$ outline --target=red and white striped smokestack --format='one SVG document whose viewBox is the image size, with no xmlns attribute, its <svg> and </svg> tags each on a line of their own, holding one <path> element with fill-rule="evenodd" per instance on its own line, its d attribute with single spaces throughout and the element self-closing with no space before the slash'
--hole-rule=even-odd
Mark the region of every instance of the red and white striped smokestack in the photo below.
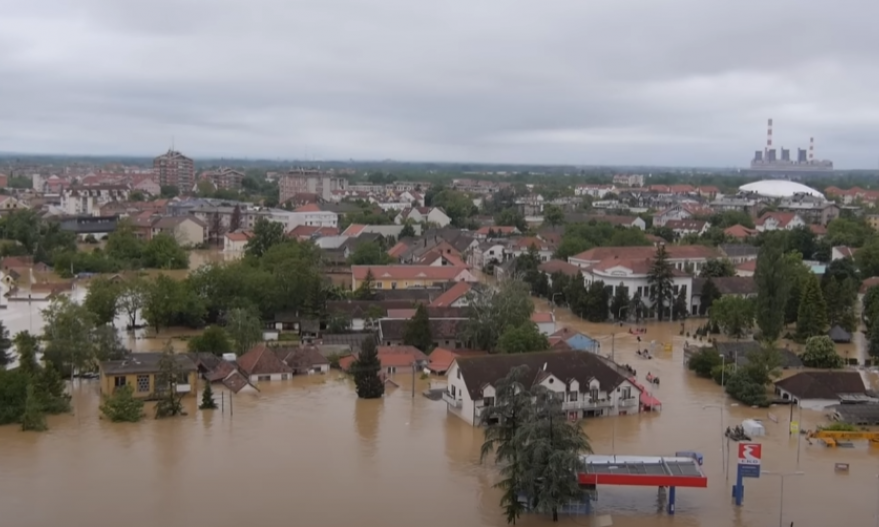
<svg viewBox="0 0 879 527">
<path fill-rule="evenodd" d="M 810 137 L 809 156 L 808 160 L 811 162 L 814 160 L 814 137 Z"/>
<path fill-rule="evenodd" d="M 766 150 L 767 152 L 772 149 L 772 131 L 773 121 L 770 117 L 770 119 L 768 119 L 767 140 Z"/>
</svg>

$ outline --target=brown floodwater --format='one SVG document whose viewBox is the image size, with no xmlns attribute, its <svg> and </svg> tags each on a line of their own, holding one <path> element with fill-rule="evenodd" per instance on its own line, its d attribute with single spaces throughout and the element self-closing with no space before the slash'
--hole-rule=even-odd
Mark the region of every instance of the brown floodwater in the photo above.
<svg viewBox="0 0 879 527">
<path fill-rule="evenodd" d="M 383 400 L 358 401 L 350 381 L 336 373 L 262 384 L 260 394 L 235 396 L 232 402 L 224 394 L 224 411 L 199 412 L 194 397 L 186 400 L 189 416 L 159 421 L 148 419 L 136 424 L 114 424 L 99 419 L 97 382 L 84 382 L 74 387 L 75 414 L 50 417 L 48 433 L 23 433 L 15 426 L 0 427 L 0 525 L 7 527 L 125 524 L 132 527 L 203 525 L 218 527 L 305 525 L 335 527 L 340 525 L 437 526 L 503 526 L 506 522 L 498 506 L 499 492 L 491 486 L 497 477 L 491 466 L 478 463 L 482 432 L 447 414 L 444 404 L 420 396 L 428 381 L 417 380 L 416 397 L 410 397 L 411 377 L 398 376 L 401 388 L 392 388 Z M 762 438 L 764 471 L 803 471 L 805 475 L 785 481 L 784 527 L 838 525 L 874 526 L 879 484 L 879 455 L 860 442 L 852 449 L 829 449 L 802 441 L 797 464 L 797 439 L 787 437 L 788 408 L 754 409 L 732 405 L 713 382 L 696 378 L 683 368 L 679 324 L 649 324 L 645 341 L 673 342 L 673 352 L 658 352 L 651 361 L 637 358 L 635 339 L 616 326 L 585 324 L 561 309 L 556 313 L 563 324 L 577 327 L 602 340 L 602 352 L 610 352 L 610 333 L 621 332 L 614 340 L 615 358 L 636 368 L 642 381 L 648 371 L 660 376 L 663 384 L 652 392 L 664 403 L 663 412 L 585 421 L 596 454 L 668 455 L 683 449 L 703 452 L 709 488 L 677 490 L 677 514 L 671 518 L 660 511 L 656 488 L 599 488 L 596 514 L 610 515 L 616 527 L 703 526 L 778 526 L 779 479 L 769 475 L 746 481 L 745 506 L 736 509 L 730 498 L 736 462 L 731 457 L 729 478 L 723 474 L 721 428 L 749 418 L 763 419 L 768 435 Z M 29 313 L 16 305 L 0 314 L 13 331 L 27 328 Z M 825 420 L 822 414 L 803 410 L 802 420 L 808 429 Z M 518 523 L 525 526 L 551 526 L 547 518 L 528 515 Z M 590 518 L 562 516 L 560 525 L 593 525 Z M 151 349 L 148 338 L 133 341 L 137 350 Z M 834 463 L 850 463 L 848 474 L 834 472 Z"/>
</svg>

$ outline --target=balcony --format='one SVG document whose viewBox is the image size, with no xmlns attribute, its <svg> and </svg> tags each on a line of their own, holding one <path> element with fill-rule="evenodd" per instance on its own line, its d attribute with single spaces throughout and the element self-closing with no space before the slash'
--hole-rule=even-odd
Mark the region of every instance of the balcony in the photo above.
<svg viewBox="0 0 879 527">
<path fill-rule="evenodd" d="M 457 408 L 461 408 L 463 401 L 459 399 L 455 399 L 449 392 L 443 392 L 442 396 L 442 400 L 452 407 Z"/>
<path fill-rule="evenodd" d="M 612 406 L 612 400 L 599 400 L 595 401 L 588 399 L 584 400 L 572 401 L 566 401 L 562 403 L 562 408 L 564 411 L 575 410 L 592 409 Z"/>
<path fill-rule="evenodd" d="M 619 400 L 619 407 L 626 408 L 633 407 L 637 406 L 639 401 L 637 397 L 632 396 L 628 398 L 623 398 Z"/>
<path fill-rule="evenodd" d="M 189 393 L 193 390 L 190 384 L 177 384 L 176 387 L 176 392 L 179 394 Z"/>
</svg>

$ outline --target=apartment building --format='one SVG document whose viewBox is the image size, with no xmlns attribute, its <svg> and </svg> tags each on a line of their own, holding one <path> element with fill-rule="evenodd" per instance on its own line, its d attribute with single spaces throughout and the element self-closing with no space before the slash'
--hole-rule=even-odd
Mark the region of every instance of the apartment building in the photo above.
<svg viewBox="0 0 879 527">
<path fill-rule="evenodd" d="M 187 157 L 175 150 L 169 149 L 166 153 L 155 158 L 153 164 L 153 169 L 159 180 L 160 186 L 176 186 L 181 193 L 188 193 L 192 190 L 195 178 L 194 163 L 192 159 Z"/>
<path fill-rule="evenodd" d="M 279 201 L 283 203 L 298 194 L 305 193 L 316 194 L 326 201 L 331 201 L 333 191 L 345 191 L 348 187 L 348 182 L 346 178 L 337 176 L 317 169 L 303 169 L 293 169 L 279 178 Z"/>
<path fill-rule="evenodd" d="M 72 186 L 61 189 L 60 196 L 60 207 L 66 214 L 76 216 L 100 216 L 102 207 L 112 202 L 123 202 L 128 200 L 131 188 L 127 185 L 95 185 L 93 186 Z"/>
<path fill-rule="evenodd" d="M 242 172 L 226 167 L 217 170 L 206 172 L 202 177 L 212 183 L 217 189 L 232 190 L 240 190 L 244 176 Z"/>
</svg>

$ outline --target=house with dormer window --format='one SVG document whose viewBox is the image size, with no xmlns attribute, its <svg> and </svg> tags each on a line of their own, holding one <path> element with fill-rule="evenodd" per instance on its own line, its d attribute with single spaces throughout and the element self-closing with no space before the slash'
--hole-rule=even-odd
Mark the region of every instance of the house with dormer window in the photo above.
<svg viewBox="0 0 879 527">
<path fill-rule="evenodd" d="M 465 282 L 476 282 L 477 278 L 470 272 L 468 267 L 416 265 L 355 266 L 351 266 L 352 278 L 352 290 L 356 290 L 365 279 L 371 274 L 373 288 L 378 290 L 401 289 L 409 289 L 433 287 L 440 287 L 450 283 Z"/>
<path fill-rule="evenodd" d="M 510 355 L 461 356 L 456 358 L 447 371 L 448 386 L 442 397 L 448 408 L 448 412 L 474 426 L 480 426 L 484 409 L 496 403 L 496 384 L 515 367 L 526 365 L 528 373 L 525 382 L 530 386 L 542 386 L 555 393 L 562 399 L 562 407 L 569 419 L 632 414 L 640 411 L 641 389 L 627 373 L 611 361 L 599 355 L 580 351 L 556 351 Z"/>
</svg>

